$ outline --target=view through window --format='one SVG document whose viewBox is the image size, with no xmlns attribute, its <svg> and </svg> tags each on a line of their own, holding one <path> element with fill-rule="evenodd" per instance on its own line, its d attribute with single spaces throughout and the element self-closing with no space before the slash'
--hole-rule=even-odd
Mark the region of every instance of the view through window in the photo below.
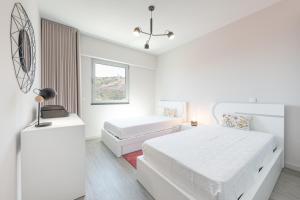
<svg viewBox="0 0 300 200">
<path fill-rule="evenodd" d="M 111 62 L 107 61 L 99 60 L 95 60 L 93 64 L 93 99 L 92 103 L 97 104 L 129 103 L 128 102 L 128 65 Z"/>
</svg>

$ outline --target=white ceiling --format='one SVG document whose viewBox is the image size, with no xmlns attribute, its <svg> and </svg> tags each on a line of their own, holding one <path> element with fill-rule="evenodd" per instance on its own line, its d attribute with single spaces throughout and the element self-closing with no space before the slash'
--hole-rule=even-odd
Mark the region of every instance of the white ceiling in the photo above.
<svg viewBox="0 0 300 200">
<path fill-rule="evenodd" d="M 152 54 L 159 54 L 183 44 L 240 19 L 273 4 L 281 0 L 150 0 L 54 0 L 38 0 L 40 5 L 41 16 L 68 25 L 78 28 L 82 32 L 88 34 L 126 46 L 131 47 L 148 52 Z M 150 50 L 143 49 L 147 36 L 142 36 L 137 38 L 131 33 L 134 27 L 139 26 L 145 31 L 149 31 L 149 15 L 148 6 L 152 4 L 156 6 L 154 13 L 154 33 L 163 33 L 167 30 L 172 30 L 175 34 L 175 40 L 169 40 L 164 37 L 153 38 L 150 43 Z"/>
</svg>

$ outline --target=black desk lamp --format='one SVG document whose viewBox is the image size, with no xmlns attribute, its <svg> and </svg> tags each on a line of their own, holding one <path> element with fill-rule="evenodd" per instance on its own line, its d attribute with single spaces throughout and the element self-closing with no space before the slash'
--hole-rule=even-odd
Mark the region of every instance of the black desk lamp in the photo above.
<svg viewBox="0 0 300 200">
<path fill-rule="evenodd" d="M 45 101 L 46 100 L 54 98 L 56 95 L 56 91 L 54 89 L 50 88 L 45 88 L 43 89 L 34 89 L 33 92 L 39 96 L 36 96 L 35 99 L 37 103 L 38 101 L 38 123 L 34 126 L 37 127 L 44 127 L 49 126 L 53 123 L 49 122 L 40 123 L 40 117 L 41 107 L 41 103 Z"/>
</svg>

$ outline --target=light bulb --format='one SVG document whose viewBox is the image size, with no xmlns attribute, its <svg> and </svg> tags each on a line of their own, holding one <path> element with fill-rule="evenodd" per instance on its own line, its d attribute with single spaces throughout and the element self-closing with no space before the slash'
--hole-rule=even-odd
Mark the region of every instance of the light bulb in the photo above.
<svg viewBox="0 0 300 200">
<path fill-rule="evenodd" d="M 174 33 L 171 31 L 170 30 L 167 34 L 168 38 L 171 40 L 173 40 L 175 37 Z"/>
<path fill-rule="evenodd" d="M 135 27 L 137 28 L 134 28 L 133 33 L 136 37 L 139 37 L 141 32 L 141 29 L 139 27 Z"/>
</svg>

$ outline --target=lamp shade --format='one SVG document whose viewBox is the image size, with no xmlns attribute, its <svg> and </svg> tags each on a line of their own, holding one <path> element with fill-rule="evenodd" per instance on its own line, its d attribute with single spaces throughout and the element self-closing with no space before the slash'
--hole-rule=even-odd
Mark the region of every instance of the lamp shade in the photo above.
<svg viewBox="0 0 300 200">
<path fill-rule="evenodd" d="M 135 29 L 134 27 L 133 34 L 137 37 L 139 37 L 141 33 L 141 28 L 140 27 L 136 27 Z"/>
<path fill-rule="evenodd" d="M 167 33 L 168 38 L 171 40 L 173 40 L 175 37 L 174 33 L 170 31 Z"/>
<path fill-rule="evenodd" d="M 41 96 L 46 100 L 54 98 L 56 95 L 56 91 L 54 89 L 50 88 L 43 88 L 45 89 L 40 89 L 39 91 L 39 95 Z"/>
</svg>

